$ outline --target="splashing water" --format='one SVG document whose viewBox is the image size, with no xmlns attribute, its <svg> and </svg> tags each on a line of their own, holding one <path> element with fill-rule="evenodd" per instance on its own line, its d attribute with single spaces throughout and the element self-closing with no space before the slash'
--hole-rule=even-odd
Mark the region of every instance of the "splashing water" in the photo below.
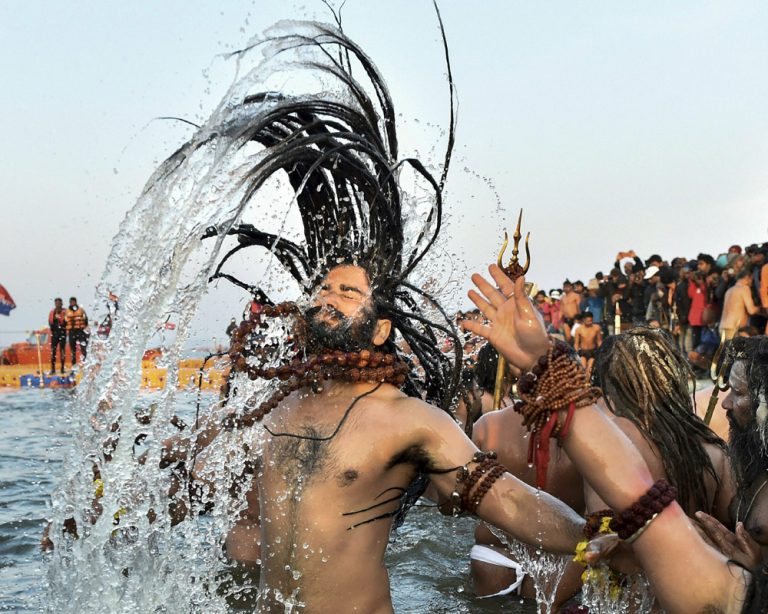
<svg viewBox="0 0 768 614">
<path fill-rule="evenodd" d="M 652 611 L 655 599 L 648 581 L 644 574 L 633 574 L 622 579 L 620 589 L 607 579 L 612 575 L 610 570 L 605 564 L 591 569 L 598 571 L 594 578 L 583 583 L 581 600 L 583 605 L 588 606 L 590 614 L 647 614 Z"/>
<path fill-rule="evenodd" d="M 544 608 L 545 614 L 551 614 L 553 605 L 557 590 L 572 556 L 553 554 L 544 551 L 540 548 L 524 543 L 512 538 L 501 530 L 491 525 L 485 524 L 488 528 L 509 550 L 513 559 L 522 567 L 525 574 L 531 578 L 535 590 L 537 603 Z"/>
<path fill-rule="evenodd" d="M 339 65 L 322 47 L 307 43 L 328 33 L 328 27 L 308 22 L 279 23 L 253 44 L 262 50 L 263 58 L 254 68 L 242 69 L 252 52 L 235 55 L 239 74 L 212 115 L 190 139 L 155 171 L 116 235 L 98 290 L 100 297 L 111 291 L 120 297 L 120 310 L 107 341 L 94 341 L 71 409 L 74 439 L 60 486 L 54 494 L 50 534 L 56 546 L 48 565 L 50 609 L 65 612 L 226 612 L 228 600 L 253 594 L 253 585 L 237 586 L 219 580 L 227 575 L 229 564 L 221 546 L 246 503 L 244 486 L 232 497 L 231 484 L 248 484 L 249 459 L 258 454 L 264 437 L 262 427 L 222 434 L 189 466 L 174 462 L 161 469 L 164 451 L 184 445 L 171 421 L 177 409 L 178 362 L 208 282 L 228 244 L 227 231 L 246 220 L 256 220 L 280 237 L 298 235 L 293 195 L 282 209 L 274 202 L 287 199 L 279 178 L 255 197 L 247 177 L 251 169 L 265 160 L 265 148 L 249 143 L 250 134 L 242 128 L 262 119 L 285 93 L 285 83 L 312 84 L 327 99 L 353 104 L 357 99 L 346 81 L 331 78 Z M 153 407 L 151 421 L 136 419 L 146 402 L 138 395 L 142 357 L 158 322 L 173 313 L 179 333 L 162 351 L 168 370 L 165 389 Z M 239 393 L 226 407 L 211 399 L 203 412 L 211 422 L 221 421 L 226 411 L 240 413 L 272 395 L 275 386 L 237 374 L 232 383 Z M 263 259 L 258 286 L 283 295 L 296 290 L 294 282 Z M 408 219 L 430 220 L 435 203 L 416 187 L 403 206 Z M 447 277 L 440 264 L 418 268 L 412 279 L 416 284 Z M 279 84 L 280 94 L 243 106 L 250 93 L 270 91 L 270 84 Z M 299 594 L 273 596 L 290 612 L 302 605 Z M 282 343 L 280 331 L 273 327 L 264 332 L 264 343 Z M 326 66 L 324 81 L 304 69 L 309 64 Z M 187 474 L 194 469 L 198 497 L 190 497 Z M 200 239 L 212 225 L 219 231 L 206 245 Z M 301 498 L 302 483 L 285 496 Z M 186 519 L 176 524 L 178 510 L 187 511 Z"/>
</svg>

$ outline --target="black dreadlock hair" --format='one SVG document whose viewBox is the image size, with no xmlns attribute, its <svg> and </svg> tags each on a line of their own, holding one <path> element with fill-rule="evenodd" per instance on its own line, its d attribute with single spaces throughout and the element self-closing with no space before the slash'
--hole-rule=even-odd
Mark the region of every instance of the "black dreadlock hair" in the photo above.
<svg viewBox="0 0 768 614">
<path fill-rule="evenodd" d="M 383 79 L 369 57 L 337 27 L 323 24 L 302 24 L 303 31 L 275 36 L 267 41 L 283 51 L 314 52 L 315 57 L 299 64 L 340 85 L 346 96 L 293 97 L 270 91 L 248 95 L 227 110 L 226 118 L 211 133 L 228 138 L 241 152 L 255 143 L 263 148 L 242 180 L 244 188 L 240 211 L 275 173 L 286 173 L 301 217 L 303 242 L 296 242 L 249 224 L 207 228 L 203 239 L 223 234 L 236 236 L 239 244 L 224 255 L 209 280 L 224 278 L 250 292 L 259 303 L 274 304 L 260 287 L 243 282 L 222 269 L 232 256 L 247 247 L 260 247 L 272 254 L 308 296 L 331 269 L 344 263 L 364 267 L 370 282 L 375 315 L 391 320 L 393 333 L 382 349 L 397 353 L 413 367 L 403 387 L 405 394 L 422 398 L 450 413 L 458 392 L 462 352 L 461 343 L 451 319 L 429 293 L 407 281 L 436 240 L 442 224 L 442 193 L 453 149 L 455 130 L 452 74 L 442 20 L 435 4 L 443 40 L 450 93 L 450 124 L 441 177 L 437 180 L 417 158 L 399 159 L 394 106 Z M 426 182 L 435 201 L 414 241 L 408 242 L 405 235 L 404 200 L 398 177 L 406 166 Z M 428 476 L 421 474 L 402 497 L 403 505 L 395 520 L 395 527 L 426 486 Z M 374 96 L 352 75 L 351 57 L 358 62 Z M 454 359 L 440 352 L 440 334 L 453 338 Z M 409 359 L 396 345 L 398 333 L 413 355 Z M 440 313 L 440 322 L 432 319 L 427 310 Z"/>
<path fill-rule="evenodd" d="M 597 352 L 593 372 L 593 383 L 603 389 L 607 406 L 615 415 L 629 419 L 649 442 L 657 446 L 668 479 L 677 487 L 679 494 L 678 501 L 689 516 L 699 509 L 712 513 L 713 506 L 708 499 L 705 484 L 705 474 L 709 473 L 719 486 L 720 480 L 704 447 L 704 443 L 717 445 L 725 451 L 726 445 L 695 413 L 694 402 L 688 384 L 695 378 L 688 364 L 669 335 L 661 329 L 640 327 L 621 334 L 607 337 Z"/>
<path fill-rule="evenodd" d="M 448 70 L 451 95 L 451 120 L 448 145 L 441 178 L 437 181 L 417 158 L 398 159 L 398 145 L 393 104 L 382 77 L 367 54 L 334 26 L 313 24 L 314 33 L 276 37 L 283 50 L 307 47 L 319 50 L 326 62 L 311 62 L 306 65 L 341 82 L 351 98 L 347 103 L 325 98 L 295 98 L 272 92 L 254 94 L 246 97 L 221 129 L 245 146 L 254 141 L 267 149 L 247 175 L 246 203 L 274 173 L 287 173 L 301 217 L 304 239 L 302 245 L 245 223 L 225 231 L 240 242 L 222 258 L 210 279 L 224 278 L 251 292 L 261 302 L 271 302 L 261 289 L 244 283 L 221 270 L 228 260 L 243 248 L 257 246 L 269 250 L 308 294 L 331 268 L 344 263 L 364 267 L 371 283 L 374 307 L 379 317 L 389 319 L 410 348 L 424 378 L 409 377 L 404 389 L 408 394 L 423 398 L 448 411 L 455 399 L 459 381 L 460 343 L 454 342 L 456 357 L 452 361 L 439 350 L 438 333 L 458 340 L 454 325 L 431 295 L 407 280 L 438 237 L 442 218 L 442 193 L 454 140 L 453 87 L 449 61 Z M 407 165 L 428 183 L 434 194 L 434 203 L 414 244 L 407 247 L 404 234 L 403 197 L 398 182 L 399 171 Z M 350 55 L 358 60 L 375 93 L 375 101 L 351 74 Z M 426 304 L 441 314 L 441 322 L 432 321 L 420 305 Z M 210 226 L 203 238 L 216 236 L 220 230 Z M 393 338 L 385 349 L 396 350 Z"/>
</svg>

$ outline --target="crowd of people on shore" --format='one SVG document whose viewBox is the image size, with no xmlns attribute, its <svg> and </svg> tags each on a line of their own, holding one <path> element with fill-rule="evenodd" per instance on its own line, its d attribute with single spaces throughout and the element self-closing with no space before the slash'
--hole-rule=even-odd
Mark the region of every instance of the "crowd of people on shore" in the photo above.
<svg viewBox="0 0 768 614">
<path fill-rule="evenodd" d="M 680 350 L 686 353 L 693 367 L 701 375 L 707 368 L 721 341 L 737 336 L 752 336 L 768 332 L 768 243 L 750 245 L 744 249 L 738 245 L 733 245 L 716 257 L 706 253 L 699 253 L 694 260 L 679 256 L 669 261 L 656 254 L 644 259 L 631 250 L 618 253 L 612 268 L 606 276 L 601 270 L 585 284 L 580 280 L 565 280 L 561 288 L 536 292 L 535 303 L 550 333 L 559 335 L 574 346 L 586 362 L 602 341 L 602 337 L 641 326 L 666 329 L 673 335 Z M 591 328 L 593 322 L 600 331 L 600 335 Z"/>
</svg>

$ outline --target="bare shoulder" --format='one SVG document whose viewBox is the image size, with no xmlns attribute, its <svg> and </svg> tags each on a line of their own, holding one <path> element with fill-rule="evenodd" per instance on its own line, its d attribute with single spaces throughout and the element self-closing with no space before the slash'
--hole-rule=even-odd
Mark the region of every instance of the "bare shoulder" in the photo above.
<svg viewBox="0 0 768 614">
<path fill-rule="evenodd" d="M 646 451 L 654 452 L 650 444 L 637 425 L 636 425 L 629 419 L 617 416 L 613 416 L 613 421 L 620 429 L 641 452 L 646 457 Z"/>
<path fill-rule="evenodd" d="M 522 416 L 514 411 L 512 407 L 486 413 L 474 424 L 472 439 L 479 449 L 493 449 L 497 451 L 504 446 L 504 442 L 518 441 L 526 430 L 522 425 Z"/>
<path fill-rule="evenodd" d="M 403 424 L 410 424 L 434 427 L 442 424 L 447 425 L 458 426 L 453 419 L 448 413 L 440 408 L 415 397 L 410 397 L 397 390 L 398 394 L 387 400 L 393 413 L 397 415 L 397 419 Z"/>
</svg>

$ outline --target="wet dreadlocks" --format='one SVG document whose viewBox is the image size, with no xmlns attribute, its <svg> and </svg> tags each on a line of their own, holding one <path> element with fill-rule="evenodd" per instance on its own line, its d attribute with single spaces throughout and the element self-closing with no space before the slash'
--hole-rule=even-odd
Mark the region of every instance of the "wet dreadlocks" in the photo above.
<svg viewBox="0 0 768 614">
<path fill-rule="evenodd" d="M 222 130 L 235 135 L 243 148 L 254 141 L 266 149 L 246 178 L 248 185 L 245 200 L 250 199 L 274 173 L 283 172 L 288 176 L 301 217 L 304 241 L 300 244 L 244 223 L 225 231 L 238 237 L 239 244 L 224 256 L 210 279 L 225 278 L 252 293 L 260 303 L 272 304 L 263 291 L 222 271 L 229 258 L 245 247 L 260 247 L 270 251 L 308 296 L 330 269 L 343 263 L 364 267 L 371 283 L 373 308 L 377 317 L 391 320 L 393 334 L 382 349 L 398 353 L 395 341 L 398 334 L 413 354 L 404 360 L 420 368 L 410 370 L 403 387 L 407 394 L 423 398 L 448 411 L 456 396 L 461 360 L 460 342 L 453 343 L 457 353 L 453 360 L 439 350 L 439 334 L 457 338 L 453 325 L 433 297 L 407 280 L 436 240 L 442 220 L 442 192 L 453 145 L 453 100 L 451 92 L 451 123 L 441 179 L 435 179 L 418 159 L 408 158 L 399 160 L 394 108 L 383 79 L 367 55 L 335 27 L 311 23 L 308 33 L 284 35 L 275 39 L 282 50 L 306 49 L 319 52 L 324 61 L 310 61 L 304 65 L 342 85 L 347 97 L 289 97 L 273 92 L 248 95 Z M 403 196 L 397 178 L 404 167 L 409 167 L 432 189 L 434 204 L 414 242 L 407 246 L 404 230 Z M 351 57 L 359 62 L 375 96 L 370 97 L 363 85 L 352 77 Z M 442 315 L 439 323 L 429 317 L 423 306 Z M 204 238 L 218 235 L 221 230 L 211 227 Z"/>
<path fill-rule="evenodd" d="M 303 240 L 297 242 L 249 224 L 209 227 L 203 239 L 227 234 L 236 236 L 239 244 L 223 256 L 210 279 L 224 278 L 249 291 L 258 303 L 272 307 L 279 318 L 290 312 L 293 325 L 306 330 L 306 317 L 291 304 L 274 305 L 261 287 L 245 283 L 222 269 L 232 256 L 246 247 L 259 247 L 272 254 L 308 297 L 332 268 L 346 263 L 364 268 L 371 286 L 372 317 L 390 320 L 392 332 L 388 340 L 370 358 L 366 351 L 307 356 L 307 348 L 286 345 L 283 356 L 273 356 L 269 359 L 278 369 L 253 365 L 246 338 L 262 323 L 258 316 L 242 323 L 233 363 L 251 378 L 285 378 L 269 400 L 256 407 L 251 416 L 258 421 L 294 389 L 308 385 L 317 390 L 322 379 L 395 383 L 408 395 L 419 397 L 451 413 L 458 391 L 462 349 L 454 324 L 435 299 L 408 279 L 438 238 L 442 220 L 442 194 L 455 138 L 453 84 L 442 22 L 435 6 L 443 38 L 450 93 L 450 118 L 448 141 L 440 178 L 436 179 L 417 158 L 399 159 L 394 106 L 383 79 L 369 57 L 337 27 L 314 23 L 292 24 L 290 33 L 281 33 L 268 41 L 275 56 L 287 52 L 301 56 L 298 65 L 331 82 L 343 93 L 295 97 L 273 92 L 250 94 L 227 112 L 227 119 L 215 129 L 246 156 L 255 143 L 261 150 L 240 180 L 244 186 L 241 211 L 275 173 L 287 175 L 301 219 Z M 411 213 L 398 180 L 405 169 L 410 169 L 423 187 L 432 192 L 430 211 L 420 218 Z M 428 475 L 421 472 L 402 496 L 400 508 L 390 514 L 396 527 L 426 487 Z M 413 241 L 406 238 L 406 217 L 423 222 Z M 453 338 L 454 357 L 442 354 L 440 335 Z M 352 76 L 352 60 L 367 82 L 368 88 Z M 237 389 L 227 386 L 230 395 Z"/>
<path fill-rule="evenodd" d="M 593 373 L 594 383 L 603 389 L 607 406 L 615 415 L 626 418 L 636 425 L 646 439 L 658 447 L 664 468 L 669 480 L 677 487 L 681 505 L 689 516 L 699 509 L 712 513 L 712 505 L 707 499 L 704 475 L 708 473 L 719 485 L 719 479 L 703 444 L 713 444 L 725 449 L 725 443 L 695 414 L 692 395 L 688 387 L 694 376 L 685 360 L 668 334 L 664 330 L 640 327 L 619 335 L 607 337 L 597 353 Z"/>
</svg>

